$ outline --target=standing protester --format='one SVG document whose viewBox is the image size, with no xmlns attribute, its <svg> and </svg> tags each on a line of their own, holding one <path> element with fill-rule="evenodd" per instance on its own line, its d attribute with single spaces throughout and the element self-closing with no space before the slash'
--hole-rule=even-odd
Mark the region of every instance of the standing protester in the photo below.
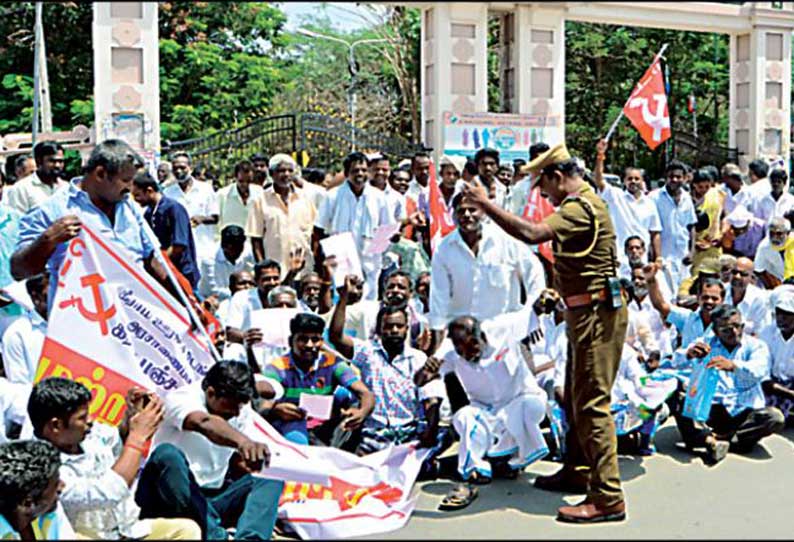
<svg viewBox="0 0 794 542">
<path fill-rule="evenodd" d="M 174 155 L 172 161 L 174 174 L 177 182 L 163 190 L 164 195 L 181 203 L 189 213 L 191 224 L 194 229 L 194 237 L 198 260 L 213 259 L 215 246 L 215 230 L 219 220 L 218 205 L 215 192 L 209 183 L 195 179 L 192 175 L 191 160 L 187 153 L 179 152 Z"/>
<path fill-rule="evenodd" d="M 618 369 L 628 322 L 625 298 L 616 276 L 617 253 L 614 229 L 606 205 L 582 178 L 582 170 L 575 159 L 571 158 L 564 144 L 560 144 L 539 156 L 527 166 L 544 196 L 559 209 L 539 224 L 529 222 L 506 211 L 488 197 L 484 189 L 463 188 L 492 219 L 508 233 L 520 240 L 532 244 L 553 240 L 556 287 L 567 307 L 565 317 L 572 357 L 566 368 L 565 396 L 571 424 L 563 468 L 553 475 L 537 477 L 535 485 L 543 489 L 579 492 L 586 488 L 587 498 L 577 506 L 564 506 L 559 509 L 557 519 L 566 522 L 588 523 L 625 520 L 625 502 L 621 487 L 617 456 L 617 441 L 614 421 L 610 414 L 611 391 Z"/>
<path fill-rule="evenodd" d="M 135 201 L 145 208 L 144 217 L 159 241 L 161 247 L 179 272 L 187 279 L 193 289 L 197 288 L 199 280 L 199 270 L 196 260 L 196 250 L 193 237 L 190 218 L 185 208 L 175 200 L 163 195 L 157 182 L 148 172 L 142 171 L 137 174 L 133 180 L 132 194 Z"/>
<path fill-rule="evenodd" d="M 61 178 L 64 173 L 64 150 L 61 145 L 53 141 L 44 141 L 36 144 L 34 148 L 34 156 L 36 164 L 36 171 L 28 176 L 20 179 L 15 183 L 12 191 L 6 195 L 7 205 L 23 214 L 36 207 L 60 189 L 65 187 L 69 184 Z"/>
<path fill-rule="evenodd" d="M 223 187 L 217 192 L 219 219 L 219 226 L 221 230 L 230 224 L 244 228 L 253 205 L 261 196 L 263 191 L 261 187 L 252 183 L 255 172 L 252 165 L 248 160 L 236 163 L 234 172 L 235 182 Z"/>
</svg>

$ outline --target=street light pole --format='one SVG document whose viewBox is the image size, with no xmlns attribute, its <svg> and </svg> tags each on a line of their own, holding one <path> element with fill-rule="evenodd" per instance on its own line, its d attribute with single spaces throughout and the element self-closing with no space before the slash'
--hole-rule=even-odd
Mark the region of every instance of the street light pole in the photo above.
<svg viewBox="0 0 794 542">
<path fill-rule="evenodd" d="M 306 29 L 298 28 L 297 33 L 310 37 L 325 39 L 343 44 L 348 47 L 348 57 L 349 71 L 351 75 L 351 81 L 348 93 L 349 106 L 351 122 L 351 134 L 350 138 L 352 150 L 356 151 L 355 129 L 356 119 L 355 112 L 357 97 L 356 91 L 357 75 L 358 71 L 354 53 L 356 45 L 388 42 L 388 39 L 363 39 L 357 40 L 351 43 L 336 37 L 317 33 Z"/>
</svg>

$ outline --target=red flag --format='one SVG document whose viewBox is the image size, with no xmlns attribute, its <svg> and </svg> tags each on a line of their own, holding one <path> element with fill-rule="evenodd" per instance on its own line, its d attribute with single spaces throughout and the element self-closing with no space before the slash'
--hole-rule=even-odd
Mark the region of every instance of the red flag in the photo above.
<svg viewBox="0 0 794 542">
<path fill-rule="evenodd" d="M 670 120 L 660 60 L 658 56 L 637 84 L 623 109 L 625 115 L 639 132 L 641 136 L 652 150 L 667 139 L 671 137 Z"/>
<path fill-rule="evenodd" d="M 530 192 L 523 213 L 523 217 L 534 223 L 540 222 L 556 211 L 548 200 L 542 196 L 538 187 L 534 187 Z M 553 252 L 552 250 L 551 241 L 546 241 L 538 245 L 538 249 L 541 255 L 547 260 L 552 263 L 554 262 Z"/>
<path fill-rule="evenodd" d="M 447 211 L 437 180 L 435 167 L 432 161 L 430 165 L 429 182 L 429 198 L 430 228 L 431 250 L 435 251 L 437 245 L 444 237 L 456 228 L 456 226 L 451 216 Z"/>
</svg>

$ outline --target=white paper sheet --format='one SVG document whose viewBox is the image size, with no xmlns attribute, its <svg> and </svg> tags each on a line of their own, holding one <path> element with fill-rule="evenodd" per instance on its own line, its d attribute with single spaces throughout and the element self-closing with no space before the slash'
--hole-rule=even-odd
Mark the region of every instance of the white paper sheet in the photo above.
<svg viewBox="0 0 794 542">
<path fill-rule="evenodd" d="M 301 393 L 299 400 L 299 407 L 304 410 L 309 417 L 324 421 L 330 419 L 333 405 L 333 395 L 317 395 Z"/>
<path fill-rule="evenodd" d="M 355 275 L 359 277 L 363 280 L 364 277 L 361 262 L 352 232 L 345 232 L 328 237 L 320 241 L 321 246 L 326 257 L 334 256 L 336 260 L 336 266 L 333 270 L 333 280 L 337 287 L 344 285 L 344 280 L 347 275 Z"/>
</svg>

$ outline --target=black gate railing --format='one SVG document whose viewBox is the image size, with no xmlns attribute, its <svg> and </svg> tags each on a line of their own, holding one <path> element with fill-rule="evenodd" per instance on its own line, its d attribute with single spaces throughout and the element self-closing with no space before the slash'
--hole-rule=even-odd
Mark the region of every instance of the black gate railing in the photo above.
<svg viewBox="0 0 794 542">
<path fill-rule="evenodd" d="M 674 135 L 673 142 L 673 156 L 696 168 L 701 166 L 710 165 L 715 165 L 719 167 L 728 162 L 738 164 L 739 153 L 737 148 L 732 148 L 718 144 L 704 138 L 696 138 L 692 135 L 684 132 L 678 132 Z"/>
<path fill-rule="evenodd" d="M 410 157 L 423 147 L 398 138 L 357 128 L 353 129 L 350 124 L 337 118 L 316 114 L 305 113 L 273 116 L 258 119 L 245 126 L 187 140 L 168 142 L 163 148 L 163 156 L 171 156 L 178 151 L 188 152 L 195 163 L 202 163 L 221 172 L 224 176 L 229 174 L 235 163 L 258 152 L 268 156 L 280 152 L 291 154 L 300 151 L 305 151 L 309 158 L 308 166 L 334 170 L 340 169 L 343 158 L 354 148 L 363 152 L 382 152 L 397 160 Z"/>
</svg>

